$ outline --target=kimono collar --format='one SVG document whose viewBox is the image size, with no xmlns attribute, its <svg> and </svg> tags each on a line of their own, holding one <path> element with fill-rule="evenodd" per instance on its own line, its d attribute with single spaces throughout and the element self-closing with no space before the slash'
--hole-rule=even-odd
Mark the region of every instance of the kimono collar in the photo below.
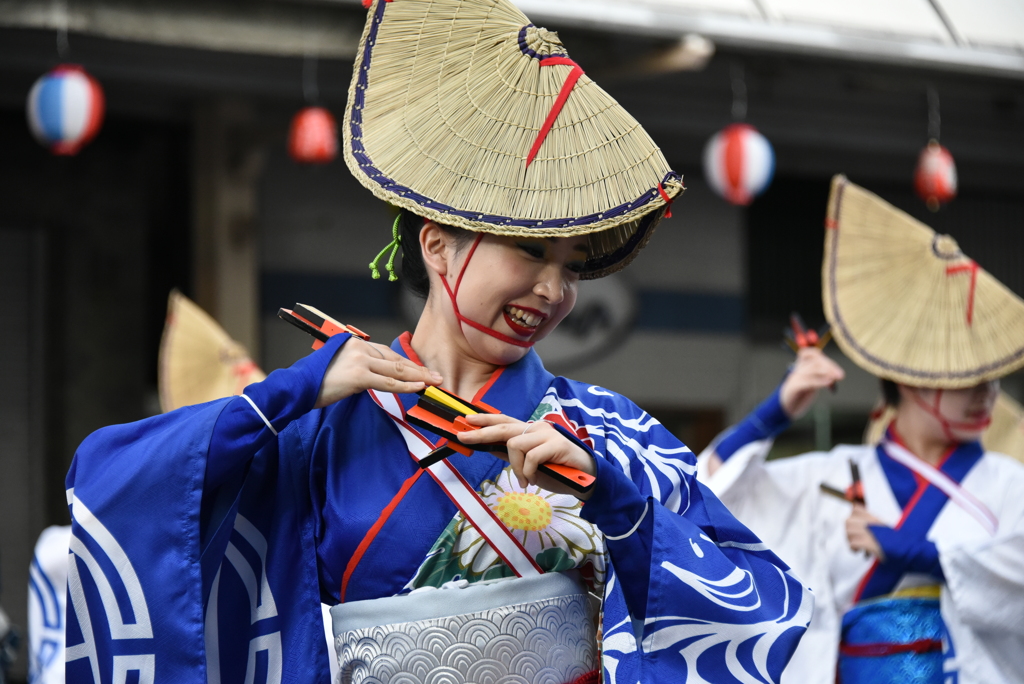
<svg viewBox="0 0 1024 684">
<path fill-rule="evenodd" d="M 545 369 L 539 356 L 531 349 L 523 358 L 511 365 L 498 368 L 471 401 L 482 401 L 495 408 L 504 414 L 522 421 L 528 420 L 540 402 L 555 376 Z M 394 351 L 420 365 L 424 365 L 411 345 L 411 333 L 407 331 L 394 340 L 391 347 Z M 398 396 L 406 408 L 415 403 L 418 398 L 416 394 L 403 394 Z"/>
<path fill-rule="evenodd" d="M 886 431 L 884 439 L 877 448 L 878 457 L 884 473 L 901 508 L 905 509 L 921 484 L 921 479 L 909 468 L 893 459 L 884 449 L 884 441 L 891 441 L 912 452 L 892 424 Z M 978 440 L 953 444 L 945 453 L 936 468 L 959 484 L 985 452 Z"/>
<path fill-rule="evenodd" d="M 913 539 L 924 540 L 949 499 L 948 494 L 916 473 L 909 467 L 895 460 L 885 449 L 887 441 L 909 451 L 891 425 L 883 441 L 876 447 L 879 460 L 892 489 L 902 509 L 902 516 L 893 528 L 904 531 Z M 890 564 L 883 564 L 876 560 L 862 580 L 855 595 L 854 602 L 889 594 L 896 588 L 904 574 L 904 569 Z M 936 469 L 958 485 L 985 452 L 977 441 L 952 445 L 938 465 Z"/>
</svg>

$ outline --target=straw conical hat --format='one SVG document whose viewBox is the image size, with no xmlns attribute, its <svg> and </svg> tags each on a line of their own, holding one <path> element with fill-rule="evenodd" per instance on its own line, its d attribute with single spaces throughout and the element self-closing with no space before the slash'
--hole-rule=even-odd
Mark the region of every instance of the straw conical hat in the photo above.
<svg viewBox="0 0 1024 684">
<path fill-rule="evenodd" d="M 201 403 L 241 393 L 248 384 L 263 380 L 266 376 L 250 359 L 244 347 L 230 338 L 214 319 L 188 298 L 174 289 L 169 297 L 167 318 L 160 347 L 158 381 L 161 407 L 164 412 L 184 406 Z"/>
<path fill-rule="evenodd" d="M 952 389 L 968 387 L 1003 376 L 1024 365 L 1024 301 L 965 256 L 951 237 L 934 233 L 930 228 L 838 175 L 833 181 L 827 219 L 822 281 L 824 310 L 838 345 L 855 363 L 875 375 L 911 386 Z"/>
<path fill-rule="evenodd" d="M 1010 396 L 1001 392 L 994 408 L 991 424 L 982 437 L 983 446 L 989 450 L 1009 455 L 1024 463 L 1024 408 Z"/>
<path fill-rule="evenodd" d="M 986 450 L 1008 455 L 1024 463 L 1024 408 L 1005 392 L 1000 392 L 992 413 L 992 422 L 982 435 L 981 441 Z M 864 435 L 864 444 L 875 444 L 880 441 L 887 427 L 896 416 L 896 409 L 887 405 L 883 412 L 869 422 Z"/>
<path fill-rule="evenodd" d="M 681 177 L 670 169 L 659 149 L 634 118 L 574 64 L 555 33 L 536 27 L 509 0 L 374 0 L 357 55 L 344 124 L 345 158 L 352 173 L 379 198 L 442 224 L 501 235 L 566 236 L 590 234 L 591 255 L 581 277 L 592 278 L 618 270 L 644 245 L 666 208 L 666 201 L 682 192 Z"/>
</svg>

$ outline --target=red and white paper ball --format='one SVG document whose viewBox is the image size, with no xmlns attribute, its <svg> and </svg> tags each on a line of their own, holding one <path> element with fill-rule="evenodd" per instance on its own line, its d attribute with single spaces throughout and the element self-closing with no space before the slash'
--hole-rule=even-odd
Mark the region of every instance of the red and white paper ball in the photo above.
<svg viewBox="0 0 1024 684">
<path fill-rule="evenodd" d="M 288 146 L 289 152 L 294 160 L 304 163 L 326 163 L 331 161 L 337 156 L 338 148 L 336 123 L 334 117 L 327 109 L 320 107 L 306 107 L 299 111 L 294 117 L 291 123 Z"/>
<path fill-rule="evenodd" d="M 81 67 L 76 65 L 61 65 L 39 78 L 30 91 L 26 108 L 28 123 L 35 138 L 57 155 L 74 155 L 98 133 L 103 121 L 105 106 L 104 94 L 98 82 Z"/>
<path fill-rule="evenodd" d="M 940 205 L 949 201 L 955 197 L 957 192 L 957 173 L 955 163 L 949 151 L 935 140 L 931 140 L 921 153 L 918 162 L 914 177 L 915 190 L 932 211 L 936 211 Z"/>
<path fill-rule="evenodd" d="M 773 148 L 766 138 L 753 127 L 747 124 L 737 123 L 728 126 L 711 137 L 704 148 L 704 169 L 706 178 L 713 189 L 726 200 L 737 205 L 747 205 L 769 185 L 774 174 L 775 160 Z"/>
</svg>

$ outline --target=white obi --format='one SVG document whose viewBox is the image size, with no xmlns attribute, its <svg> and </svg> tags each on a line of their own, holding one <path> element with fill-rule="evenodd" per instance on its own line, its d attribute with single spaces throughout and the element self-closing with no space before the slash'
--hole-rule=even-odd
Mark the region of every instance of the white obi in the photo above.
<svg viewBox="0 0 1024 684">
<path fill-rule="evenodd" d="M 466 684 L 489 682 L 536 684 L 568 684 L 599 668 L 593 601 L 575 573 L 548 573 L 536 577 L 503 579 L 474 583 L 452 582 L 439 588 L 424 588 L 405 595 L 336 605 L 330 610 L 342 684 Z"/>
</svg>

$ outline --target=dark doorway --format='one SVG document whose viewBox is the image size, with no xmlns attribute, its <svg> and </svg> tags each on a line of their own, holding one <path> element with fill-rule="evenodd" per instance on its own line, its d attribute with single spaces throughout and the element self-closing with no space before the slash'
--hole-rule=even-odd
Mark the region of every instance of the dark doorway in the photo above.
<svg viewBox="0 0 1024 684">
<path fill-rule="evenodd" d="M 3 516 L 0 557 L 4 607 L 16 625 L 25 626 L 29 562 L 35 540 L 45 526 L 69 522 L 63 482 L 76 447 L 90 432 L 106 425 L 137 420 L 154 411 L 156 404 L 156 362 L 168 291 L 173 287 L 190 290 L 190 130 L 183 124 L 108 117 L 98 137 L 75 157 L 56 157 L 34 142 L 21 110 L 0 110 L 0 295 L 4 316 L 0 337 L 0 394 L 5 408 L 0 411 L 0 500 Z"/>
</svg>

